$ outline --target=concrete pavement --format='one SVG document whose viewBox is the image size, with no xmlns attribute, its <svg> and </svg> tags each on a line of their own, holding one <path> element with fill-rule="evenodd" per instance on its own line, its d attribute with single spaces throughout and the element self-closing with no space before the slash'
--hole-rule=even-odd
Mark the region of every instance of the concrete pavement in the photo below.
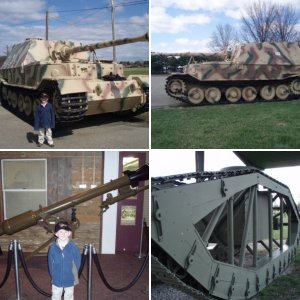
<svg viewBox="0 0 300 300">
<path fill-rule="evenodd" d="M 69 124 L 67 123 L 59 128 L 54 129 L 53 136 L 55 145 L 54 149 L 44 144 L 40 149 L 36 147 L 37 136 L 37 132 L 34 132 L 33 127 L 30 123 L 18 117 L 8 110 L 0 105 L 0 149 L 38 149 L 42 150 L 59 149 L 149 149 L 149 126 L 148 113 L 144 113 L 135 117 L 121 117 L 111 114 L 101 115 L 88 117 L 79 123 Z"/>
</svg>

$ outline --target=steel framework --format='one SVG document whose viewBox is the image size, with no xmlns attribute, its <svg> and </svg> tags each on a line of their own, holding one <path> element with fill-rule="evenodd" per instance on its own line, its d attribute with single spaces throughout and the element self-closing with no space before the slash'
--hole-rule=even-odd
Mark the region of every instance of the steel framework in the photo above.
<svg viewBox="0 0 300 300">
<path fill-rule="evenodd" d="M 288 187 L 256 169 L 243 168 L 245 169 L 231 169 L 220 172 L 207 172 L 183 174 L 164 177 L 152 178 L 152 277 L 175 286 L 180 289 L 199 298 L 248 299 L 254 296 L 268 285 L 283 272 L 294 257 L 299 243 L 299 214 L 295 203 Z"/>
</svg>

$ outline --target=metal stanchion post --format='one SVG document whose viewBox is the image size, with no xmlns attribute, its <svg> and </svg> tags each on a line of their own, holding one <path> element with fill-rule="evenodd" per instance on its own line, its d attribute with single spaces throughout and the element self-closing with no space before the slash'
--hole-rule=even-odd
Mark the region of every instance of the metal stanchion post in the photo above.
<svg viewBox="0 0 300 300">
<path fill-rule="evenodd" d="M 146 256 L 144 255 L 142 255 L 142 249 L 143 239 L 144 227 L 143 229 L 144 225 L 143 227 L 144 221 L 142 217 L 141 235 L 140 240 L 139 255 L 137 257 L 140 259 Z"/>
<path fill-rule="evenodd" d="M 89 244 L 88 252 L 89 254 L 88 272 L 88 292 L 87 290 L 88 295 L 87 299 L 90 300 L 92 299 L 92 244 Z"/>
<path fill-rule="evenodd" d="M 20 300 L 20 291 L 19 278 L 19 274 L 18 257 L 18 241 L 16 240 L 13 241 L 14 245 L 13 247 L 14 251 L 14 257 L 15 275 L 16 293 L 16 299 L 19 300 Z"/>
<path fill-rule="evenodd" d="M 18 252 L 20 248 L 21 250 L 21 246 L 17 240 L 13 240 L 15 241 L 11 241 L 12 249 L 13 247 L 14 259 L 15 277 L 16 295 L 14 295 L 8 298 L 8 300 L 28 300 L 28 297 L 25 295 L 21 295 L 20 290 L 20 284 L 19 269 Z"/>
</svg>

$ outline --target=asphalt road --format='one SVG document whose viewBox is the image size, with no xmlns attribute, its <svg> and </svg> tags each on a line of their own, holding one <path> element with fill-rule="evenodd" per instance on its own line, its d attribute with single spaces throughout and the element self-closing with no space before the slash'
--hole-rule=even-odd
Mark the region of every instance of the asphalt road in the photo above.
<svg viewBox="0 0 300 300">
<path fill-rule="evenodd" d="M 39 149 L 43 150 L 56 149 L 149 149 L 149 113 L 144 113 L 135 117 L 121 117 L 111 114 L 101 115 L 88 117 L 79 123 L 69 124 L 54 129 L 53 136 L 55 147 L 51 148 L 45 144 L 41 148 L 37 148 L 36 144 L 37 140 L 37 132 L 33 131 L 33 126 L 28 122 L 15 115 L 0 104 L 0 149 Z"/>
<path fill-rule="evenodd" d="M 165 86 L 166 78 L 168 75 L 152 75 L 151 78 L 151 107 L 153 108 L 157 108 L 165 106 L 173 107 L 172 106 L 185 106 L 187 105 L 167 95 L 167 94 L 165 90 Z"/>
</svg>

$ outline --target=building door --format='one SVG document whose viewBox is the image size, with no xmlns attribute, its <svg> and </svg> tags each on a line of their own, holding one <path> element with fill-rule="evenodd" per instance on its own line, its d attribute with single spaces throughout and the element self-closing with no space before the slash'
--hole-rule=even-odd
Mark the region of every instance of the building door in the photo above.
<svg viewBox="0 0 300 300">
<path fill-rule="evenodd" d="M 116 252 L 138 252 L 140 247 L 142 230 L 143 224 L 143 215 L 144 193 L 142 192 L 135 196 L 118 202 L 117 213 L 117 225 L 116 248 Z M 139 152 L 120 152 L 119 167 L 119 171 L 121 177 L 124 170 L 135 170 L 139 168 L 145 164 L 146 158 L 146 154 Z M 140 186 L 144 186 L 144 182 L 140 182 Z"/>
</svg>

